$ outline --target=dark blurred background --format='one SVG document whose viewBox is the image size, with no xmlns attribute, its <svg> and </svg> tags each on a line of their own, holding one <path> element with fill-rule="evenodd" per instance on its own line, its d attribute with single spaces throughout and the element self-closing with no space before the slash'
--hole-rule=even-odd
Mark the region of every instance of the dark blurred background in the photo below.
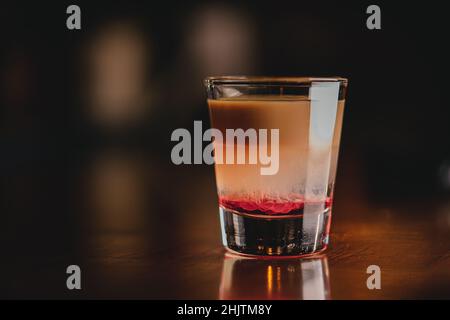
<svg viewBox="0 0 450 320">
<path fill-rule="evenodd" d="M 93 264 L 100 271 L 87 274 L 90 278 L 105 277 L 105 269 L 117 276 L 114 266 L 114 255 L 108 252 L 109 234 L 116 232 L 125 235 L 141 232 L 149 236 L 141 243 L 121 239 L 116 245 L 143 248 L 141 252 L 156 252 L 162 255 L 171 248 L 183 246 L 184 237 L 201 238 L 204 234 L 220 243 L 213 168 L 209 166 L 175 166 L 170 162 L 171 132 L 180 126 L 192 130 L 194 119 L 209 122 L 202 79 L 208 75 L 286 75 L 341 76 L 349 79 L 336 190 L 336 215 L 352 219 L 368 214 L 386 214 L 385 208 L 395 205 L 404 208 L 406 219 L 414 219 L 415 214 L 430 215 L 445 233 L 450 230 L 450 139 L 448 85 L 449 64 L 447 11 L 435 3 L 393 2 L 377 3 L 381 8 L 382 30 L 366 29 L 366 7 L 373 3 L 362 1 L 319 2 L 297 0 L 291 2 L 258 1 L 248 2 L 216 1 L 152 2 L 148 1 L 42 2 L 3 1 L 0 8 L 1 51 L 0 56 L 0 170 L 2 181 L 0 227 L 1 268 L 9 272 L 1 272 L 0 297 L 64 297 L 65 266 L 72 263 Z M 66 9 L 71 3 L 81 6 L 82 30 L 68 30 Z M 49 264 L 60 271 L 60 279 L 50 282 Z M 209 220 L 193 225 L 199 212 L 208 212 Z M 431 209 L 415 210 L 423 201 L 434 204 Z M 129 275 L 116 278 L 120 283 L 132 281 Z M 101 262 L 89 260 L 94 254 Z"/>
</svg>

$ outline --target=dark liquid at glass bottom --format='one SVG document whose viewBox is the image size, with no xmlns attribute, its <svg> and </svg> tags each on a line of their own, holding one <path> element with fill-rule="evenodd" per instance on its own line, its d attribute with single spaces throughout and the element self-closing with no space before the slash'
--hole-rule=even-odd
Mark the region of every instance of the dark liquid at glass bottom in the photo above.
<svg viewBox="0 0 450 320">
<path fill-rule="evenodd" d="M 251 212 L 238 210 L 234 205 L 232 210 L 225 207 L 222 200 L 220 210 L 222 233 L 224 245 L 229 249 L 240 254 L 259 256 L 298 256 L 311 254 L 324 250 L 328 244 L 328 232 L 331 216 L 331 209 L 330 202 L 314 204 L 309 204 L 309 206 L 319 206 L 323 209 L 317 217 L 317 227 L 311 232 L 309 228 L 304 228 L 304 211 L 303 207 L 292 212 L 279 214 L 264 214 L 259 210 Z"/>
</svg>

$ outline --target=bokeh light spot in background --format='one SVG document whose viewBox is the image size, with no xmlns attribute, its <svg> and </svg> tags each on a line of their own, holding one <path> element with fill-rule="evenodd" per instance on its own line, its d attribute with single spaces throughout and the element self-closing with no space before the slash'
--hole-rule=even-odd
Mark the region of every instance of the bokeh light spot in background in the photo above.
<svg viewBox="0 0 450 320">
<path fill-rule="evenodd" d="M 88 206 L 93 215 L 90 215 L 91 225 L 95 230 L 106 231 L 116 231 L 123 232 L 147 230 L 148 224 L 148 213 L 146 205 L 146 194 L 148 191 L 146 187 L 145 170 L 144 162 L 138 157 L 117 151 L 107 151 L 97 155 L 93 160 L 87 184 L 88 196 Z"/>
<path fill-rule="evenodd" d="M 188 27 L 187 40 L 189 47 L 189 52 L 192 56 L 194 63 L 201 71 L 202 76 L 214 74 L 219 75 L 227 73 L 234 74 L 247 74 L 254 71 L 254 60 L 256 59 L 255 48 L 255 34 L 253 22 L 249 17 L 231 7 L 216 4 L 204 7 L 193 15 Z"/>
<path fill-rule="evenodd" d="M 149 110 L 148 99 L 148 92 L 146 85 L 151 55 L 147 39 L 135 25 L 125 22 L 115 22 L 103 27 L 93 38 L 88 47 L 87 53 L 88 67 L 87 91 L 90 117 L 97 124 L 108 127 L 118 127 L 130 124 L 137 121 Z"/>
</svg>

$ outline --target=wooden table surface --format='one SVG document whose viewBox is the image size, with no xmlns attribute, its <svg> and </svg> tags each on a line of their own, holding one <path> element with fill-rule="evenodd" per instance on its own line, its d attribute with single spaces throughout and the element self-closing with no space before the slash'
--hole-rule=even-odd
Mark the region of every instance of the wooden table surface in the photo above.
<svg viewBox="0 0 450 320">
<path fill-rule="evenodd" d="M 307 259 L 277 260 L 259 260 L 238 258 L 226 254 L 221 245 L 216 195 L 212 168 L 162 168 L 130 157 L 98 156 L 82 168 L 77 176 L 78 192 L 72 204 L 76 209 L 71 227 L 62 228 L 61 239 L 53 238 L 49 243 L 60 249 L 29 251 L 12 259 L 5 259 L 9 271 L 3 279 L 6 288 L 0 293 L 7 298 L 76 298 L 181 299 L 371 299 L 450 298 L 450 202 L 442 198 L 410 199 L 406 202 L 374 203 L 359 183 L 358 170 L 342 164 L 338 177 L 333 215 L 330 246 L 323 255 Z M 80 265 L 82 272 L 82 291 L 69 291 L 66 287 L 66 267 L 70 264 Z M 381 290 L 369 290 L 366 285 L 367 267 L 375 264 L 381 268 Z M 33 241 L 28 241 L 26 247 L 32 246 Z"/>
<path fill-rule="evenodd" d="M 334 219 L 330 246 L 325 253 L 313 258 L 285 260 L 265 260 L 245 259 L 227 254 L 219 244 L 218 225 L 200 227 L 195 236 L 183 236 L 177 244 L 159 247 L 145 242 L 149 239 L 145 236 L 110 234 L 93 238 L 96 244 L 91 248 L 94 256 L 83 266 L 88 270 L 96 270 L 89 277 L 85 286 L 92 289 L 92 296 L 116 298 L 219 299 L 371 299 L 450 298 L 450 241 L 448 232 L 440 231 L 425 219 L 410 222 L 407 217 L 395 219 L 387 211 L 383 216 L 363 221 L 341 221 L 338 217 Z M 369 275 L 366 271 L 369 265 L 378 265 L 381 270 L 381 290 L 369 290 L 365 284 Z"/>
</svg>

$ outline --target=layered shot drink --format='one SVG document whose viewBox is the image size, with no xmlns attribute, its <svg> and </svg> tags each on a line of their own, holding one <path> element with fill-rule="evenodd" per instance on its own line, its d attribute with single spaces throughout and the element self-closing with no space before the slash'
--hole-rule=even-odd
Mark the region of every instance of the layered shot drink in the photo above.
<svg viewBox="0 0 450 320">
<path fill-rule="evenodd" d="M 223 245 L 229 250 L 239 254 L 257 256 L 299 256 L 320 252 L 328 246 L 332 201 L 342 123 L 347 80 L 342 78 L 312 78 L 212 77 L 205 80 L 208 94 L 208 105 L 210 113 L 211 127 L 222 132 L 223 139 L 214 139 L 215 167 Z"/>
</svg>

